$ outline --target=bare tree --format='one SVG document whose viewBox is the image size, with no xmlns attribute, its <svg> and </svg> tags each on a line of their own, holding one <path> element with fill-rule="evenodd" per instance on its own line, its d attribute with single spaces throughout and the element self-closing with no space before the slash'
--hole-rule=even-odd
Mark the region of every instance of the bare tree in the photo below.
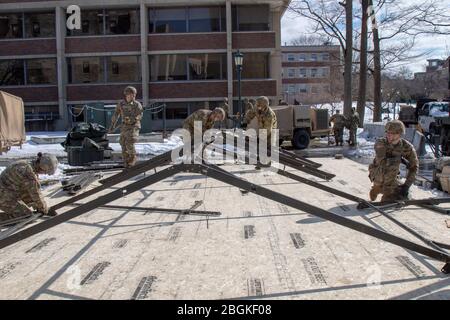
<svg viewBox="0 0 450 320">
<path fill-rule="evenodd" d="M 352 1 L 348 0 L 345 2 L 338 2 L 334 0 L 298 0 L 292 2 L 289 7 L 289 11 L 295 14 L 308 19 L 312 21 L 314 25 L 312 32 L 325 35 L 332 41 L 339 43 L 344 54 L 346 67 L 344 75 L 344 82 L 345 86 L 344 93 L 344 113 L 349 114 L 351 109 L 352 101 L 351 89 L 352 87 L 352 71 L 353 25 L 353 8 Z M 348 44 L 349 46 L 347 51 Z"/>
<path fill-rule="evenodd" d="M 344 59 L 345 57 L 344 86 L 344 115 L 350 115 L 352 106 L 352 81 L 353 59 L 353 4 L 352 0 L 346 0 L 345 3 L 339 3 L 345 7 L 346 33 L 346 45 Z"/>
<path fill-rule="evenodd" d="M 332 44 L 332 40 L 329 36 L 321 35 L 310 35 L 304 34 L 291 41 L 290 45 L 299 46 L 315 46 L 330 45 Z"/>
<path fill-rule="evenodd" d="M 364 122 L 365 114 L 366 101 L 367 85 L 367 65 L 368 61 L 367 57 L 368 45 L 368 30 L 369 8 L 369 0 L 361 0 L 362 19 L 361 24 L 361 35 L 360 56 L 359 79 L 359 88 L 357 109 L 360 119 L 360 126 L 362 127 Z"/>
</svg>

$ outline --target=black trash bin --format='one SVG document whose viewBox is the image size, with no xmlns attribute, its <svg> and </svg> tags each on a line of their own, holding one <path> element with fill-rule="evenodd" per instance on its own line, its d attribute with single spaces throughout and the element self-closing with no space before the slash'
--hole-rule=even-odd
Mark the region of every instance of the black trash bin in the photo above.
<svg viewBox="0 0 450 320">
<path fill-rule="evenodd" d="M 68 157 L 68 161 L 69 165 L 74 166 L 82 166 L 90 163 L 96 161 L 104 161 L 104 149 L 87 148 L 74 146 L 76 147 L 67 147 Z"/>
</svg>

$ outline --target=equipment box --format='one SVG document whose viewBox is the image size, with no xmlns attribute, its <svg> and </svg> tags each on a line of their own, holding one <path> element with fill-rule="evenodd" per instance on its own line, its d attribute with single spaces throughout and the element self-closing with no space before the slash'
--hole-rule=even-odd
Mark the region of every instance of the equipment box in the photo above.
<svg viewBox="0 0 450 320">
<path fill-rule="evenodd" d="M 68 161 L 69 165 L 74 166 L 82 166 L 89 163 L 96 161 L 104 161 L 104 150 L 102 149 L 99 150 L 94 148 L 71 147 L 67 148 L 68 156 Z"/>
</svg>

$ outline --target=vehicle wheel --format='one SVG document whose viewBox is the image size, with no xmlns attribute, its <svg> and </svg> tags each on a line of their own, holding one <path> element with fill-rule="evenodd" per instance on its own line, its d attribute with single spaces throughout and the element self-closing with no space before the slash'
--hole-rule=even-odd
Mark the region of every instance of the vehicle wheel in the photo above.
<svg viewBox="0 0 450 320">
<path fill-rule="evenodd" d="M 304 149 L 308 147 L 310 142 L 310 138 L 308 132 L 305 130 L 297 130 L 294 134 L 292 141 L 292 144 L 295 149 Z"/>
</svg>

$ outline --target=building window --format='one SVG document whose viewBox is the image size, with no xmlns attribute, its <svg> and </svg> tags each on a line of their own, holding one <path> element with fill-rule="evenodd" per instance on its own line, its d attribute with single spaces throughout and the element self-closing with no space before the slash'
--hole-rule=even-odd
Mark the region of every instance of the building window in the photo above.
<svg viewBox="0 0 450 320">
<path fill-rule="evenodd" d="M 48 37 L 55 37 L 55 13 L 25 13 L 25 38 Z"/>
<path fill-rule="evenodd" d="M 104 15 L 104 10 L 81 10 L 81 30 L 71 30 L 67 29 L 67 36 L 77 36 L 96 35 L 100 35 L 104 34 L 104 23 L 103 19 Z"/>
<path fill-rule="evenodd" d="M 106 35 L 123 34 L 136 34 L 140 33 L 140 18 L 139 9 L 126 9 L 108 10 L 105 9 L 101 10 L 81 10 L 81 30 L 67 30 L 67 36 L 78 36 L 101 35 L 108 34 Z"/>
<path fill-rule="evenodd" d="M 151 56 L 150 61 L 150 69 L 151 81 L 169 81 L 186 80 L 188 79 L 187 72 L 187 55 L 172 54 L 174 55 L 155 55 Z"/>
<path fill-rule="evenodd" d="M 311 93 L 314 94 L 318 94 L 318 86 L 311 86 Z"/>
<path fill-rule="evenodd" d="M 226 12 L 224 6 L 213 6 L 209 7 L 197 7 L 161 8 L 154 8 L 150 9 L 150 18 L 149 33 L 173 33 L 196 32 L 217 32 L 226 31 Z"/>
<path fill-rule="evenodd" d="M 288 54 L 288 61 L 292 61 L 291 62 L 295 61 L 295 55 L 293 54 Z"/>
<path fill-rule="evenodd" d="M 303 61 L 302 62 L 306 61 L 307 57 L 306 58 L 306 54 L 302 53 L 299 55 L 299 61 Z"/>
<path fill-rule="evenodd" d="M 0 60 L 0 86 L 17 85 L 25 85 L 24 68 L 24 60 Z"/>
<path fill-rule="evenodd" d="M 227 78 L 226 71 L 226 54 L 200 54 L 198 55 L 189 55 L 188 59 L 189 69 L 189 76 L 188 80 L 219 80 Z"/>
<path fill-rule="evenodd" d="M 305 84 L 300 84 L 299 87 L 299 92 L 302 93 L 308 93 L 308 86 Z"/>
<path fill-rule="evenodd" d="M 165 113 L 166 117 L 166 120 L 183 120 L 187 118 L 188 114 L 188 104 L 179 102 L 167 102 L 169 103 L 165 103 L 166 107 Z M 160 111 L 162 112 L 152 114 L 152 119 L 154 120 L 162 120 L 164 115 L 164 112 Z"/>
<path fill-rule="evenodd" d="M 161 8 L 155 9 L 150 9 L 150 22 L 149 33 L 182 33 L 187 32 L 187 12 L 186 8 Z"/>
<path fill-rule="evenodd" d="M 321 76 L 325 78 L 329 77 L 329 68 L 321 68 L 322 74 L 321 72 Z"/>
<path fill-rule="evenodd" d="M 288 69 L 288 77 L 291 78 L 295 78 L 295 69 Z"/>
<path fill-rule="evenodd" d="M 140 34 L 140 15 L 138 9 L 125 9 L 123 10 L 106 10 L 106 34 Z"/>
<path fill-rule="evenodd" d="M 223 80 L 227 78 L 227 60 L 225 54 L 213 54 L 207 53 L 205 54 L 199 54 L 185 55 L 181 54 L 169 55 L 154 55 L 150 56 L 150 68 L 151 82 L 160 81 L 207 80 Z"/>
<path fill-rule="evenodd" d="M 102 57 L 82 57 L 80 58 L 68 58 L 68 82 L 72 84 L 85 83 L 100 83 L 105 81 L 104 65 Z"/>
<path fill-rule="evenodd" d="M 182 120 L 187 118 L 188 114 L 188 106 L 184 103 L 166 103 L 166 119 L 169 120 Z"/>
<path fill-rule="evenodd" d="M 307 76 L 307 69 L 305 68 L 300 68 L 299 72 L 300 78 L 306 78 Z"/>
<path fill-rule="evenodd" d="M 115 56 L 111 57 L 107 57 L 107 82 L 141 82 L 141 71 L 140 60 L 138 56 Z"/>
<path fill-rule="evenodd" d="M 296 89 L 296 88 L 295 84 L 289 84 L 288 87 L 288 92 L 291 93 L 295 93 Z"/>
<path fill-rule="evenodd" d="M 329 61 L 330 59 L 330 54 L 328 53 L 322 53 L 322 60 L 325 61 Z"/>
<path fill-rule="evenodd" d="M 27 84 L 33 85 L 42 84 L 56 84 L 57 82 L 56 59 L 31 59 L 26 61 Z"/>
<path fill-rule="evenodd" d="M 269 5 L 240 5 L 238 6 L 233 6 L 232 9 L 233 31 L 269 31 Z"/>
<path fill-rule="evenodd" d="M 265 79 L 269 78 L 269 53 L 244 53 L 244 62 L 242 74 L 242 79 Z M 235 66 L 233 65 L 233 70 L 235 70 Z M 234 60 L 233 63 L 234 64 Z"/>
<path fill-rule="evenodd" d="M 0 14 L 0 39 L 17 38 L 23 38 L 23 13 L 15 13 L 13 14 Z"/>
<path fill-rule="evenodd" d="M 188 32 L 215 32 L 226 31 L 226 16 L 225 7 L 194 7 L 189 9 L 189 19 Z"/>
<path fill-rule="evenodd" d="M 318 55 L 316 53 L 312 53 L 310 57 L 310 60 L 313 61 L 318 61 Z"/>
<path fill-rule="evenodd" d="M 316 68 L 312 68 L 311 71 L 311 77 L 313 78 L 317 78 L 318 76 L 318 69 Z"/>
</svg>

